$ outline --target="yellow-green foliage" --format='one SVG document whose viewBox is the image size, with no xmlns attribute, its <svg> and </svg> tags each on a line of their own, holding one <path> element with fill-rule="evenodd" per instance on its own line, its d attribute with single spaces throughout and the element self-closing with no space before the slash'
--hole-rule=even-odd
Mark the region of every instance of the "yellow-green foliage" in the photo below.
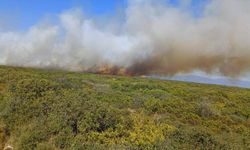
<svg viewBox="0 0 250 150">
<path fill-rule="evenodd" d="M 203 150 L 222 149 L 237 149 L 241 150 L 250 149 L 250 90 L 238 88 L 210 85 L 194 84 L 182 82 L 166 81 L 137 77 L 121 77 L 59 71 L 30 69 L 0 66 L 0 150 L 4 145 L 9 144 L 18 150 L 41 149 L 39 150 L 66 149 L 78 150 L 85 149 L 199 149 Z"/>
<path fill-rule="evenodd" d="M 129 136 L 128 139 L 130 142 L 130 143 L 135 145 L 138 146 L 153 145 L 157 143 L 158 142 L 162 142 L 165 140 L 165 136 L 170 132 L 175 130 L 175 127 L 167 124 L 166 123 L 158 124 L 151 118 L 153 117 L 149 117 L 142 114 L 134 114 L 132 118 L 133 118 L 134 126 L 132 127 L 132 131 L 129 132 Z"/>
</svg>

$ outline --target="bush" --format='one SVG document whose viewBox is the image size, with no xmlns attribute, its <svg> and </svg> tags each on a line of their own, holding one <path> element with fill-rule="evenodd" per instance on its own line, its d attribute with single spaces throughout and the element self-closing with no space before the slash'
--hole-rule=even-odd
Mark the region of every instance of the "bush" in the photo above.
<svg viewBox="0 0 250 150">
<path fill-rule="evenodd" d="M 9 143 L 16 149 L 42 149 L 46 150 L 55 149 L 80 149 L 197 149 L 249 149 L 249 118 L 250 114 L 249 107 L 249 102 L 250 94 L 249 90 L 237 88 L 230 88 L 219 86 L 197 84 L 171 81 L 165 81 L 153 80 L 145 78 L 134 78 L 110 76 L 105 76 L 90 74 L 66 72 L 5 67 L 0 67 L 0 143 Z M 201 101 L 202 97 L 208 98 Z M 218 116 L 217 111 L 221 113 Z"/>
<path fill-rule="evenodd" d="M 203 118 L 212 117 L 210 116 L 214 115 L 214 113 L 211 108 L 209 103 L 205 102 L 201 102 L 198 107 L 198 111 L 197 112 L 200 117 L 205 117 Z"/>
<path fill-rule="evenodd" d="M 25 80 L 21 80 L 15 85 L 12 84 L 10 90 L 14 95 L 16 97 L 24 100 L 35 99 L 43 96 L 45 92 L 49 91 L 53 91 L 57 90 L 58 86 L 54 83 L 48 80 L 42 79 L 23 79 Z"/>
</svg>

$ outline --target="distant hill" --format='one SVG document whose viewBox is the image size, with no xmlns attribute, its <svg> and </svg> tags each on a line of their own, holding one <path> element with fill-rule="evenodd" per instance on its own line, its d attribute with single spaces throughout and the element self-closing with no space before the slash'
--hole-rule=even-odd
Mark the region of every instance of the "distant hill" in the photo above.
<svg viewBox="0 0 250 150">
<path fill-rule="evenodd" d="M 90 150 L 117 149 L 121 150 L 168 149 L 172 150 L 179 149 L 187 149 L 208 150 L 221 149 L 228 150 L 232 149 L 246 150 L 250 148 L 250 90 L 241 88 L 183 82 L 137 77 L 127 77 L 68 72 L 51 70 L 45 70 L 0 66 L 0 149 L 7 148 L 12 148 L 16 150 L 31 150 L 35 149 L 42 150 L 73 150 L 92 149 Z M 197 76 L 175 77 L 175 79 L 186 81 L 190 79 L 201 82 L 205 81 L 211 83 L 216 81 Z M 225 84 L 225 81 L 219 80 L 215 82 Z"/>
<path fill-rule="evenodd" d="M 171 77 L 157 76 L 153 76 L 153 78 L 156 78 L 166 80 L 174 80 L 179 81 L 192 82 L 208 84 L 213 84 L 229 86 L 240 87 L 246 88 L 250 88 L 250 81 L 237 79 L 233 79 L 220 77 L 215 78 L 203 76 L 195 75 L 178 75 Z"/>
</svg>

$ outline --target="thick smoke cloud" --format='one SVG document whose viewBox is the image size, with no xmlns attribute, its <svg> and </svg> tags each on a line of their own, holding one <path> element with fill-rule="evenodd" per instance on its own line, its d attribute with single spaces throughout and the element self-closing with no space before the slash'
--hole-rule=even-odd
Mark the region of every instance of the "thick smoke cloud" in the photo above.
<svg viewBox="0 0 250 150">
<path fill-rule="evenodd" d="M 85 17 L 81 11 L 77 9 L 65 12 L 59 15 L 59 23 L 50 25 L 52 24 L 41 23 L 32 27 L 27 32 L 0 32 L 0 63 L 7 65 L 32 67 L 47 68 L 59 68 L 68 70 L 97 72 L 102 73 L 135 75 L 160 74 L 171 75 L 182 72 L 191 72 L 194 70 L 200 70 L 209 73 L 220 73 L 227 76 L 236 76 L 250 71 L 250 1 L 244 0 L 213 0 L 204 6 L 203 15 L 199 16 L 190 13 L 189 6 L 189 1 L 185 0 L 179 7 L 167 5 L 162 2 L 150 0 L 130 0 L 125 13 L 125 19 L 121 22 L 98 22 L 93 19 Z"/>
</svg>

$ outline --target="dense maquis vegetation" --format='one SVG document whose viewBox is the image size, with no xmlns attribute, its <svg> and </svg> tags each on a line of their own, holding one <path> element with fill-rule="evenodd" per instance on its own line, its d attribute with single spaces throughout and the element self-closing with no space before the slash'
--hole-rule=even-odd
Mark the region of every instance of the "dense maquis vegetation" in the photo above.
<svg viewBox="0 0 250 150">
<path fill-rule="evenodd" d="M 27 150 L 31 149 L 46 150 L 63 149 L 67 150 L 96 149 L 168 149 L 194 149 L 201 150 L 226 149 L 224 150 L 232 149 L 243 150 L 250 149 L 250 90 L 244 89 L 211 85 L 194 84 L 181 82 L 166 81 L 137 77 L 120 77 L 46 70 L 28 69 L 0 66 L 0 149 L 7 145 L 11 145 L 18 150 Z"/>
</svg>

